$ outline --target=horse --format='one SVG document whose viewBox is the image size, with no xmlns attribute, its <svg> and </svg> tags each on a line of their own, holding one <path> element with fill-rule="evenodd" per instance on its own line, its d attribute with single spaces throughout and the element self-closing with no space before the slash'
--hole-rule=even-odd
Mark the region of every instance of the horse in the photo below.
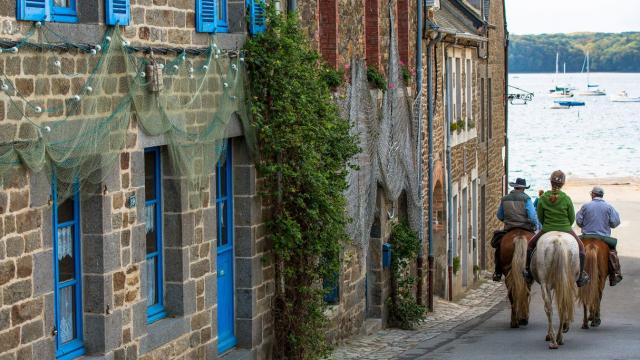
<svg viewBox="0 0 640 360">
<path fill-rule="evenodd" d="M 585 270 L 589 275 L 591 280 L 587 285 L 579 289 L 578 296 L 580 301 L 583 305 L 584 314 L 583 319 L 582 329 L 589 329 L 588 321 L 590 320 L 592 328 L 601 325 L 600 312 L 600 305 L 608 273 L 608 261 L 609 247 L 604 241 L 594 238 L 583 238 L 586 253 Z"/>
<path fill-rule="evenodd" d="M 549 349 L 558 349 L 558 345 L 564 345 L 563 333 L 568 332 L 570 324 L 573 320 L 574 314 L 574 303 L 576 295 L 576 287 L 575 280 L 579 272 L 578 245 L 572 235 L 562 232 L 552 231 L 544 234 L 539 240 L 536 251 L 532 258 L 531 268 L 534 278 L 541 285 L 541 291 L 548 322 L 546 341 L 550 341 Z M 554 295 L 560 322 L 558 328 L 557 336 L 554 334 L 553 323 L 553 305 Z"/>
<path fill-rule="evenodd" d="M 526 282 L 522 274 L 526 266 L 526 253 L 528 240 L 533 236 L 532 232 L 522 229 L 515 228 L 508 231 L 503 237 L 500 243 L 500 252 L 499 256 L 505 276 L 505 283 L 508 290 L 508 295 L 511 305 L 511 320 L 510 324 L 511 328 L 517 328 L 521 325 L 525 326 L 528 324 L 530 295 L 530 287 Z"/>
</svg>

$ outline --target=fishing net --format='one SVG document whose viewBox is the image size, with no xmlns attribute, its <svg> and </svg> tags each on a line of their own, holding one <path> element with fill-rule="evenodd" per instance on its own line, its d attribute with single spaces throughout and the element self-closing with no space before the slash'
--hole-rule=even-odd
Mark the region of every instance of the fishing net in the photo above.
<svg viewBox="0 0 640 360">
<path fill-rule="evenodd" d="M 352 131 L 359 137 L 361 152 L 354 160 L 357 167 L 349 172 L 348 179 L 349 186 L 346 193 L 347 201 L 347 212 L 352 220 L 347 229 L 355 245 L 363 249 L 368 248 L 371 227 L 374 221 L 376 209 L 376 192 L 379 184 L 384 191 L 387 199 L 398 200 L 404 191 L 407 197 L 407 214 L 410 225 L 415 230 L 419 229 L 420 213 L 420 202 L 418 190 L 416 156 L 419 152 L 417 142 L 417 124 L 411 112 L 410 99 L 402 78 L 397 43 L 397 36 L 394 26 L 390 26 L 390 53 L 387 71 L 388 76 L 388 88 L 383 95 L 381 111 L 378 111 L 377 99 L 371 93 L 366 74 L 367 68 L 364 61 L 358 60 L 352 62 L 352 79 L 345 101 L 340 104 L 343 114 L 352 123 Z M 390 25 L 394 25 L 393 2 L 389 2 Z M 368 252 L 362 251 L 363 257 Z"/>
<path fill-rule="evenodd" d="M 80 185 L 101 183 L 113 173 L 123 151 L 135 149 L 138 139 L 138 127 L 148 136 L 163 138 L 158 142 L 167 145 L 172 175 L 187 179 L 192 190 L 197 191 L 206 187 L 224 147 L 225 129 L 234 115 L 241 121 L 250 147 L 255 149 L 255 141 L 249 124 L 245 92 L 245 71 L 242 56 L 236 53 L 220 51 L 213 36 L 207 49 L 177 52 L 177 56 L 169 56 L 170 52 L 157 54 L 139 52 L 123 38 L 118 28 L 108 29 L 99 45 L 71 45 L 61 36 L 43 24 L 37 24 L 10 48 L 4 48 L 0 56 L 6 56 L 7 63 L 22 54 L 23 75 L 7 74 L 8 66 L 1 70 L 2 96 L 7 108 L 7 117 L 14 126 L 0 137 L 0 177 L 18 166 L 23 166 L 33 172 L 43 172 L 57 181 L 60 200 L 66 198 Z"/>
</svg>

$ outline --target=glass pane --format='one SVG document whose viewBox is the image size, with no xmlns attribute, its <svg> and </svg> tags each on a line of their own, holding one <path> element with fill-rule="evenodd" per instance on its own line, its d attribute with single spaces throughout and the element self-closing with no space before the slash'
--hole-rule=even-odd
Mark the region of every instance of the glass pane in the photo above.
<svg viewBox="0 0 640 360">
<path fill-rule="evenodd" d="M 58 332 L 61 345 L 62 344 L 70 341 L 75 338 L 76 327 L 74 313 L 75 315 L 75 307 L 76 307 L 74 294 L 75 286 L 69 286 L 59 290 L 59 327 Z"/>
<path fill-rule="evenodd" d="M 156 289 L 156 259 L 157 258 L 153 257 L 147 260 L 147 290 L 148 288 L 147 297 L 147 303 L 149 307 L 157 303 L 157 299 L 156 298 L 157 294 Z"/>
<path fill-rule="evenodd" d="M 152 200 L 156 198 L 155 180 L 156 170 L 156 152 L 145 152 L 145 200 Z"/>
<path fill-rule="evenodd" d="M 220 183 L 220 197 L 224 197 L 228 195 L 227 182 L 227 162 L 226 159 L 220 168 L 220 177 L 219 175 Z"/>
<path fill-rule="evenodd" d="M 155 252 L 157 248 L 156 239 L 156 206 L 155 204 L 145 205 L 146 225 L 145 223 L 146 233 L 146 252 L 147 254 Z"/>
<path fill-rule="evenodd" d="M 58 205 L 57 210 L 58 219 L 58 223 L 62 223 L 74 220 L 74 201 L 72 197 L 67 199 L 63 203 Z"/>
<path fill-rule="evenodd" d="M 227 201 L 224 201 L 218 204 L 218 205 L 220 209 L 219 224 L 218 225 L 220 229 L 220 234 L 219 245 L 226 245 L 228 242 L 227 231 Z"/>
<path fill-rule="evenodd" d="M 57 244 L 58 254 L 59 282 L 63 282 L 74 278 L 74 261 L 73 257 L 74 253 L 73 244 L 73 226 L 69 226 L 57 229 L 58 240 Z"/>
<path fill-rule="evenodd" d="M 72 0 L 54 0 L 54 3 L 56 7 L 70 7 L 70 1 Z"/>
</svg>

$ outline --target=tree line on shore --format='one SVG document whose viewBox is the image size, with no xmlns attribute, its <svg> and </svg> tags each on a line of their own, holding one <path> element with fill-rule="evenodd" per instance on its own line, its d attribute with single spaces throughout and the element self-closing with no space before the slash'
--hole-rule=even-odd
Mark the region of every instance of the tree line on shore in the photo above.
<svg viewBox="0 0 640 360">
<path fill-rule="evenodd" d="M 509 50 L 509 71 L 515 73 L 555 72 L 556 53 L 559 54 L 560 73 L 563 71 L 563 63 L 566 63 L 566 72 L 578 72 L 582 70 L 586 52 L 589 51 L 590 63 L 590 71 L 595 72 L 640 72 L 640 32 L 625 32 L 623 33 L 580 33 L 558 34 L 522 35 L 510 35 Z"/>
</svg>

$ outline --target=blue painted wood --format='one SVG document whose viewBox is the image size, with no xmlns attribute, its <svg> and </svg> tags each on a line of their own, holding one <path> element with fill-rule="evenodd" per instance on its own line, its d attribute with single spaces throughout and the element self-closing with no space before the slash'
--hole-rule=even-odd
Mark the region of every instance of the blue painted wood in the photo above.
<svg viewBox="0 0 640 360">
<path fill-rule="evenodd" d="M 383 257 L 382 261 L 383 265 L 383 268 L 390 268 L 391 264 L 392 249 L 392 245 L 389 243 L 384 243 L 383 246 Z"/>
<path fill-rule="evenodd" d="M 69 0 L 69 6 L 63 7 L 55 6 L 54 0 L 49 0 L 51 1 L 50 5 L 51 13 L 51 20 L 56 22 L 60 22 L 77 23 L 78 21 L 76 2 L 76 0 Z"/>
<path fill-rule="evenodd" d="M 207 32 L 211 33 L 216 31 L 217 15 L 217 0 L 196 0 L 196 32 Z"/>
<path fill-rule="evenodd" d="M 246 5 L 248 9 L 249 17 L 249 32 L 253 35 L 257 34 L 266 30 L 266 4 L 264 0 L 246 0 Z"/>
<path fill-rule="evenodd" d="M 230 141 L 227 139 L 226 150 L 226 158 L 218 162 L 216 172 L 216 205 L 217 227 L 217 252 L 218 318 L 218 353 L 220 354 L 234 347 L 237 342 L 235 335 L 234 289 L 234 261 L 233 214 L 233 190 L 232 155 Z"/>
<path fill-rule="evenodd" d="M 60 360 L 71 360 L 84 354 L 85 350 L 83 342 L 82 283 L 82 273 L 80 231 L 80 210 L 78 185 L 75 186 L 73 197 L 73 219 L 69 221 L 61 223 L 58 220 L 58 203 L 57 180 L 54 175 L 52 178 L 52 197 L 53 208 L 52 210 L 53 248 L 54 304 L 54 318 L 56 330 L 55 340 L 56 358 Z M 70 228 L 74 237 L 72 239 L 73 247 L 72 257 L 74 262 L 73 269 L 74 275 L 72 279 L 60 282 L 59 276 L 60 272 L 58 259 L 59 247 L 59 229 Z M 60 290 L 73 286 L 72 290 L 75 303 L 72 312 L 74 328 L 72 338 L 66 341 L 62 339 L 60 311 Z"/>
<path fill-rule="evenodd" d="M 228 32 L 227 5 L 227 0 L 216 0 L 217 8 L 216 7 L 217 15 L 216 27 L 215 31 L 224 33 Z"/>
<path fill-rule="evenodd" d="M 145 207 L 150 206 L 155 206 L 154 220 L 156 236 L 155 243 L 155 252 L 146 253 L 146 261 L 155 260 L 155 292 L 157 300 L 152 304 L 147 307 L 147 322 L 152 323 L 165 317 L 166 315 L 163 304 L 163 238 L 162 207 L 161 166 L 161 155 L 159 147 L 154 147 L 144 149 L 145 154 L 152 153 L 155 164 L 154 169 L 154 198 L 145 201 Z"/>
<path fill-rule="evenodd" d="M 16 6 L 17 10 L 16 18 L 19 20 L 39 21 L 48 20 L 47 15 L 49 11 L 50 0 L 17 0 Z"/>
<path fill-rule="evenodd" d="M 130 0 L 105 0 L 105 5 L 106 9 L 105 14 L 105 23 L 108 25 L 122 25 L 124 26 L 129 25 L 130 19 Z"/>
</svg>

